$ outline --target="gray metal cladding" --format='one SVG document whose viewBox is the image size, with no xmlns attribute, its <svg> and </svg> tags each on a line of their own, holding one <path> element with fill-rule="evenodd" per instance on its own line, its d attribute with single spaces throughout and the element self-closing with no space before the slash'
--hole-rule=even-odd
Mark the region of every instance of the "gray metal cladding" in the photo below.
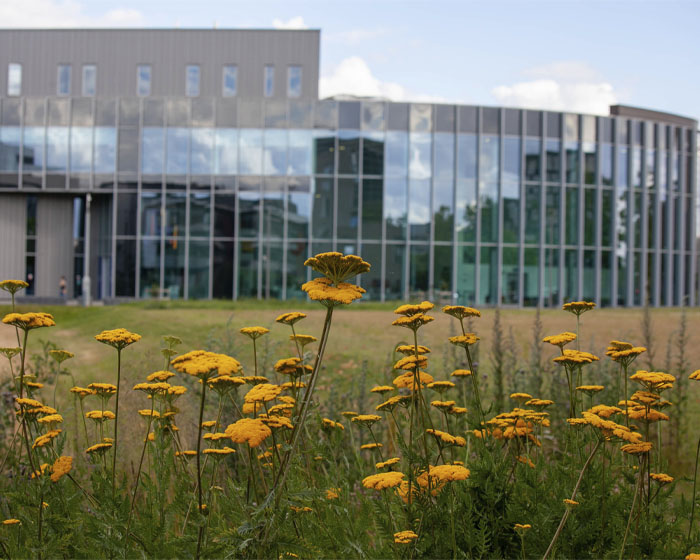
<svg viewBox="0 0 700 560">
<path fill-rule="evenodd" d="M 73 239 L 72 235 L 73 215 L 73 197 L 68 197 L 60 196 L 42 196 L 37 199 L 37 238 L 35 295 L 43 297 L 59 297 L 59 284 L 61 277 L 65 276 L 69 294 L 73 293 Z"/>
<path fill-rule="evenodd" d="M 238 80 L 237 97 L 262 97 L 264 65 L 271 64 L 275 67 L 274 98 L 287 98 L 287 69 L 289 65 L 301 65 L 303 69 L 301 98 L 316 99 L 318 95 L 320 30 L 240 30 L 150 29 L 75 29 L 69 30 L 0 30 L 0 92 L 7 93 L 7 65 L 14 62 L 22 64 L 22 96 L 52 96 L 57 92 L 57 68 L 59 64 L 71 64 L 71 95 L 80 96 L 82 89 L 82 65 L 97 64 L 97 96 L 136 96 L 137 64 L 150 64 L 152 68 L 151 96 L 184 96 L 186 66 L 191 63 L 200 65 L 200 97 L 220 97 L 222 93 L 222 74 L 224 64 L 238 65 Z"/>
<path fill-rule="evenodd" d="M 0 240 L 2 240 L 2 247 L 0 251 L 0 280 L 9 279 L 25 280 L 25 257 L 26 211 L 27 207 L 26 196 L 10 194 L 1 194 L 0 199 Z M 0 290 L 0 299 L 9 299 L 9 293 Z"/>
</svg>

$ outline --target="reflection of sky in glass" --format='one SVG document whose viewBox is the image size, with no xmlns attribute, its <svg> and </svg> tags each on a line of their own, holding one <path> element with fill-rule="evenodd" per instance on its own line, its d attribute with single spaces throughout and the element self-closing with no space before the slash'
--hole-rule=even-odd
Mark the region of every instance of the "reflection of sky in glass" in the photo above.
<svg viewBox="0 0 700 560">
<path fill-rule="evenodd" d="M 237 92 L 237 66 L 233 65 L 225 65 L 223 68 L 223 96 L 228 97 L 235 96 Z"/>
<path fill-rule="evenodd" d="M 287 173 L 290 175 L 307 175 L 311 174 L 312 140 L 312 135 L 311 131 L 305 130 L 289 130 L 288 133 L 289 148 L 288 146 L 288 164 Z"/>
<path fill-rule="evenodd" d="M 169 174 L 187 174 L 189 128 L 168 128 L 166 135 L 167 140 L 166 159 L 166 172 Z"/>
<path fill-rule="evenodd" d="M 285 175 L 287 166 L 286 156 L 287 140 L 287 130 L 267 129 L 264 132 L 263 172 L 266 175 Z"/>
<path fill-rule="evenodd" d="M 151 65 L 139 65 L 137 69 L 137 96 L 149 96 L 151 93 Z"/>
<path fill-rule="evenodd" d="M 435 133 L 434 137 L 435 163 L 434 175 L 436 179 L 447 181 L 452 181 L 454 174 L 455 142 L 455 138 L 453 134 L 445 133 Z"/>
<path fill-rule="evenodd" d="M 476 179 L 477 157 L 477 139 L 476 135 L 470 134 L 459 134 L 457 138 L 458 164 L 458 177 L 462 179 Z"/>
<path fill-rule="evenodd" d="M 238 172 L 238 133 L 237 129 L 216 129 L 215 134 L 215 150 L 214 173 L 218 175 L 235 174 Z"/>
<path fill-rule="evenodd" d="M 264 69 L 264 97 L 272 97 L 274 93 L 274 66 L 266 65 Z"/>
<path fill-rule="evenodd" d="M 95 135 L 94 160 L 93 164 L 95 173 L 113 173 L 116 165 L 116 144 L 117 136 L 115 128 L 107 127 L 95 127 Z"/>
<path fill-rule="evenodd" d="M 162 174 L 163 170 L 164 144 L 164 128 L 150 128 L 144 127 L 142 130 L 142 173 L 149 174 Z"/>
<path fill-rule="evenodd" d="M 504 171 L 503 180 L 512 182 L 520 180 L 521 166 L 520 139 L 508 137 L 504 142 Z"/>
<path fill-rule="evenodd" d="M 385 175 L 392 177 L 404 177 L 407 175 L 408 163 L 408 134 L 404 132 L 389 131 L 386 135 L 385 154 Z"/>
<path fill-rule="evenodd" d="M 410 192 L 409 197 L 409 223 L 413 225 L 426 224 L 430 223 L 430 181 L 425 179 L 411 179 L 409 185 Z"/>
<path fill-rule="evenodd" d="M 190 170 L 190 174 L 210 174 L 212 171 L 212 164 L 213 162 L 212 153 L 214 138 L 214 133 L 212 129 L 206 128 L 192 128 L 190 138 L 190 151 L 191 155 Z"/>
<path fill-rule="evenodd" d="M 385 179 L 384 206 L 384 219 L 397 221 L 406 217 L 407 205 L 407 185 L 406 180 L 402 179 Z"/>
<path fill-rule="evenodd" d="M 96 65 L 83 65 L 83 75 L 82 92 L 83 96 L 88 96 L 90 97 L 95 96 L 96 92 L 97 70 Z"/>
<path fill-rule="evenodd" d="M 241 174 L 258 175 L 262 174 L 262 131 L 257 129 L 241 129 L 239 133 L 240 139 L 239 165 Z"/>
<path fill-rule="evenodd" d="M 293 98 L 300 97 L 302 88 L 302 84 L 301 80 L 302 76 L 302 70 L 301 66 L 294 65 L 288 67 L 288 84 L 287 93 L 288 97 Z"/>
<path fill-rule="evenodd" d="M 481 149 L 479 161 L 480 170 L 480 180 L 487 181 L 491 182 L 498 181 L 499 161 L 499 145 L 497 136 L 483 135 L 481 138 Z"/>
<path fill-rule="evenodd" d="M 186 95 L 191 97 L 194 96 L 199 96 L 200 92 L 200 67 L 197 65 L 188 65 L 186 71 Z"/>
<path fill-rule="evenodd" d="M 47 170 L 56 171 L 61 171 L 65 172 L 67 168 L 68 148 L 68 127 L 48 127 L 47 132 L 47 139 L 46 160 Z"/>
<path fill-rule="evenodd" d="M 22 68 L 21 64 L 13 63 L 8 64 L 8 77 L 7 96 L 18 96 L 21 94 Z"/>
<path fill-rule="evenodd" d="M 91 171 L 92 163 L 92 139 L 93 127 L 73 127 L 71 130 L 70 153 L 70 168 L 72 173 L 87 173 Z"/>
<path fill-rule="evenodd" d="M 43 127 L 25 127 L 23 133 L 23 170 L 42 170 L 44 161 L 44 148 L 45 132 Z"/>
<path fill-rule="evenodd" d="M 426 179 L 430 177 L 432 173 L 431 164 L 431 155 L 432 141 L 430 133 L 410 133 L 410 140 L 409 176 L 414 179 Z"/>
<path fill-rule="evenodd" d="M 71 66 L 67 64 L 62 64 L 58 66 L 57 94 L 61 96 L 70 95 L 71 75 Z"/>
</svg>

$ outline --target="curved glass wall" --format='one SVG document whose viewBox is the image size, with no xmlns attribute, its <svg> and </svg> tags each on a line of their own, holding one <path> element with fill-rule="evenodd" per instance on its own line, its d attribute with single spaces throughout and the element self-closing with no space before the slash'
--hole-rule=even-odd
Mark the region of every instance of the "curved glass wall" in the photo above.
<svg viewBox="0 0 700 560">
<path fill-rule="evenodd" d="M 309 255 L 328 250 L 359 253 L 373 264 L 372 272 L 358 279 L 370 300 L 431 298 L 442 303 L 555 307 L 568 300 L 591 299 L 602 305 L 671 305 L 696 301 L 695 214 L 697 140 L 691 128 L 666 123 L 622 118 L 481 107 L 325 100 L 301 107 L 297 101 L 209 100 L 213 109 L 207 119 L 195 118 L 190 99 L 95 99 L 89 111 L 75 99 L 61 99 L 61 111 L 37 111 L 36 106 L 53 107 L 55 100 L 0 100 L 0 191 L 92 192 L 108 198 L 113 214 L 110 288 L 114 297 L 149 297 L 161 293 L 188 298 L 303 298 L 299 285 L 310 276 L 303 263 Z"/>
</svg>

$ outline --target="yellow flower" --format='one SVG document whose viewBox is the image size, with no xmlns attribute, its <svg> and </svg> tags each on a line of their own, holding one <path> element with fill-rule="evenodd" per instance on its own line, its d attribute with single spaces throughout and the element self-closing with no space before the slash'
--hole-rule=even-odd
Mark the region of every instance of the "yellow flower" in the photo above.
<svg viewBox="0 0 700 560">
<path fill-rule="evenodd" d="M 696 553 L 688 553 L 690 554 L 686 555 L 685 560 L 700 560 L 700 554 Z"/>
<path fill-rule="evenodd" d="M 332 428 L 343 430 L 345 430 L 344 426 L 338 422 L 333 421 L 327 418 L 323 418 L 322 421 L 322 427 L 329 428 L 334 429 Z"/>
<path fill-rule="evenodd" d="M 376 463 L 375 466 L 378 469 L 384 468 L 390 466 L 391 466 L 400 462 L 400 458 L 398 457 L 395 457 L 388 459 L 385 461 Z"/>
<path fill-rule="evenodd" d="M 376 386 L 371 389 L 369 392 L 382 394 L 393 391 L 394 389 L 393 387 L 384 385 L 385 386 Z"/>
<path fill-rule="evenodd" d="M 382 419 L 382 417 L 377 415 L 373 415 L 369 414 L 370 415 L 358 415 L 353 417 L 350 421 L 363 424 L 369 427 L 371 427 L 373 424 Z"/>
<path fill-rule="evenodd" d="M 396 487 L 400 485 L 405 475 L 403 473 L 396 471 L 389 471 L 391 472 L 380 473 L 368 476 L 363 479 L 362 483 L 365 488 L 379 490 Z"/>
<path fill-rule="evenodd" d="M 180 396 L 186 393 L 187 392 L 187 388 L 183 386 L 171 386 L 168 390 L 168 396 L 171 397 L 171 400 Z"/>
<path fill-rule="evenodd" d="M 377 449 L 382 447 L 384 446 L 380 443 L 370 443 L 362 445 L 361 444 L 361 449 L 364 450 L 370 450 Z"/>
<path fill-rule="evenodd" d="M 365 290 L 357 285 L 342 282 L 334 286 L 330 279 L 324 277 L 314 279 L 302 285 L 302 291 L 306 292 L 311 300 L 318 301 L 328 308 L 338 304 L 349 304 L 356 300 L 361 298 Z"/>
<path fill-rule="evenodd" d="M 533 398 L 532 396 L 526 393 L 521 393 L 515 392 L 517 393 L 511 393 L 510 398 L 517 401 L 522 404 L 523 403 Z"/>
<path fill-rule="evenodd" d="M 303 334 L 289 335 L 289 339 L 293 342 L 298 342 L 302 348 L 309 344 L 317 341 L 317 338 L 311 335 Z"/>
<path fill-rule="evenodd" d="M 371 266 L 360 257 L 355 255 L 344 255 L 338 252 L 319 253 L 314 257 L 307 259 L 304 263 L 305 266 L 309 266 L 315 271 L 324 276 L 334 284 L 338 285 L 355 276 L 369 271 Z"/>
<path fill-rule="evenodd" d="M 612 360 L 626 367 L 634 361 L 636 357 L 647 350 L 645 347 L 632 347 L 619 350 L 610 351 L 610 346 L 606 353 Z"/>
<path fill-rule="evenodd" d="M 424 301 L 419 304 L 405 304 L 400 306 L 394 310 L 394 313 L 406 316 L 410 316 L 422 314 L 434 308 L 434 304 L 428 301 Z"/>
<path fill-rule="evenodd" d="M 407 372 L 394 379 L 393 384 L 398 388 L 407 388 L 411 390 L 415 390 L 415 380 L 413 372 Z M 434 380 L 432 376 L 426 372 L 420 371 L 418 374 L 418 382 L 422 385 L 426 385 L 432 383 Z"/>
<path fill-rule="evenodd" d="M 467 377 L 472 375 L 472 373 L 470 370 L 462 369 L 457 369 L 452 372 L 451 376 L 456 377 Z"/>
<path fill-rule="evenodd" d="M 380 411 L 387 410 L 391 412 L 399 405 L 407 406 L 409 401 L 411 400 L 411 397 L 407 395 L 398 395 L 391 397 L 386 401 L 376 406 L 374 410 Z"/>
<path fill-rule="evenodd" d="M 240 332 L 245 335 L 254 340 L 268 333 L 269 333 L 269 329 L 263 327 L 257 326 L 253 326 L 251 327 L 245 327 L 240 329 Z"/>
<path fill-rule="evenodd" d="M 235 453 L 235 450 L 229 447 L 225 447 L 220 449 L 212 448 L 203 449 L 202 454 L 209 455 L 209 454 L 214 455 L 226 455 L 230 454 Z"/>
<path fill-rule="evenodd" d="M 435 400 L 431 402 L 431 406 L 443 411 L 447 411 L 453 407 L 455 406 L 456 402 L 452 400 L 450 401 L 443 401 Z"/>
<path fill-rule="evenodd" d="M 344 411 L 340 413 L 347 418 L 352 418 L 358 416 L 358 413 L 353 411 Z"/>
<path fill-rule="evenodd" d="M 110 396 L 116 393 L 117 389 L 115 385 L 107 383 L 96 382 L 88 385 L 88 389 L 94 391 L 94 393 L 103 397 L 106 396 Z"/>
<path fill-rule="evenodd" d="M 105 442 L 103 443 L 99 443 L 92 446 L 88 448 L 85 452 L 89 454 L 98 453 L 104 453 L 114 445 L 110 442 Z"/>
<path fill-rule="evenodd" d="M 8 526 L 13 525 L 17 525 L 21 524 L 21 521 L 18 519 L 14 518 L 10 518 L 10 519 L 3 520 L 2 524 Z"/>
<path fill-rule="evenodd" d="M 568 507 L 574 507 L 580 505 L 579 502 L 569 499 L 564 499 L 563 502 Z"/>
<path fill-rule="evenodd" d="M 259 419 L 243 418 L 230 425 L 225 430 L 226 435 L 235 443 L 248 443 L 249 447 L 253 448 L 261 444 L 264 440 L 272 435 L 270 428 L 263 422 Z"/>
<path fill-rule="evenodd" d="M 43 447 L 51 443 L 51 441 L 59 435 L 63 431 L 59 429 L 55 429 L 49 431 L 45 434 L 38 436 L 35 440 L 32 446 L 32 450 L 38 447 Z"/>
<path fill-rule="evenodd" d="M 30 285 L 26 282 L 21 280 L 8 279 L 6 280 L 0 281 L 0 290 L 4 290 L 13 295 L 22 289 L 26 288 Z"/>
<path fill-rule="evenodd" d="M 532 398 L 534 399 L 531 399 L 525 403 L 527 406 L 531 406 L 544 408 L 548 406 L 550 406 L 555 403 L 554 402 L 550 400 L 545 400 L 536 398 Z"/>
<path fill-rule="evenodd" d="M 414 356 L 416 355 L 412 355 L 403 357 L 394 364 L 393 369 L 408 370 L 412 370 L 418 368 L 426 368 L 428 361 L 426 356 L 422 355 Z"/>
<path fill-rule="evenodd" d="M 157 371 L 150 374 L 146 378 L 148 382 L 166 382 L 170 378 L 174 376 L 173 372 L 167 371 L 160 370 L 162 371 Z"/>
<path fill-rule="evenodd" d="M 401 353 L 405 355 L 411 355 L 416 353 L 423 354 L 430 353 L 430 349 L 428 347 L 421 345 L 416 346 L 412 345 L 400 345 L 395 348 L 395 351 Z"/>
<path fill-rule="evenodd" d="M 111 420 L 115 419 L 115 414 L 108 410 L 103 411 L 101 410 L 93 410 L 85 413 L 85 418 L 98 421 Z"/>
<path fill-rule="evenodd" d="M 222 354 L 199 350 L 194 350 L 173 359 L 171 362 L 176 371 L 199 377 L 207 377 L 215 372 L 219 375 L 233 375 L 237 373 L 241 370 L 241 365 L 236 359 Z"/>
<path fill-rule="evenodd" d="M 527 457 L 520 455 L 516 457 L 517 461 L 530 467 L 531 468 L 535 468 L 535 466 L 533 462 Z"/>
<path fill-rule="evenodd" d="M 528 530 L 532 528 L 530 524 L 522 524 L 516 523 L 514 526 L 515 531 L 519 533 L 523 533 Z"/>
<path fill-rule="evenodd" d="M 652 446 L 652 442 L 645 442 L 643 441 L 638 443 L 631 443 L 624 445 L 620 448 L 624 453 L 637 455 L 647 453 L 651 450 Z"/>
<path fill-rule="evenodd" d="M 594 414 L 602 418 L 608 418 L 614 414 L 618 414 L 623 411 L 619 408 L 614 406 L 604 405 L 596 405 L 588 410 L 589 413 Z"/>
<path fill-rule="evenodd" d="M 456 386 L 453 382 L 449 381 L 435 381 L 428 384 L 427 387 L 441 394 L 447 390 L 455 387 Z"/>
<path fill-rule="evenodd" d="M 647 391 L 652 392 L 658 392 L 671 387 L 676 380 L 674 376 L 663 372 L 650 372 L 643 370 L 639 370 L 629 378 L 636 381 L 637 381 L 646 387 Z"/>
<path fill-rule="evenodd" d="M 568 311 L 575 315 L 579 316 L 585 312 L 590 310 L 594 308 L 596 304 L 592 302 L 580 301 L 576 301 L 570 302 L 564 304 L 562 308 L 563 310 Z"/>
<path fill-rule="evenodd" d="M 430 434 L 434 436 L 440 441 L 447 445 L 455 445 L 463 448 L 466 444 L 466 440 L 460 436 L 453 436 L 446 432 L 434 429 L 426 429 L 426 433 Z"/>
<path fill-rule="evenodd" d="M 72 466 L 73 458 L 69 456 L 60 456 L 54 463 L 51 467 L 51 477 L 52 482 L 56 482 L 71 471 Z"/>
<path fill-rule="evenodd" d="M 406 531 L 401 531 L 394 534 L 394 542 L 397 544 L 409 544 L 413 541 L 418 538 L 418 535 L 414 532 L 410 530 L 404 530 Z"/>
<path fill-rule="evenodd" d="M 241 377 L 237 377 L 226 375 L 219 375 L 219 376 L 208 379 L 207 383 L 209 387 L 213 389 L 222 394 L 226 392 L 234 387 L 245 384 L 245 382 Z"/>
<path fill-rule="evenodd" d="M 291 357 L 278 360 L 273 367 L 278 373 L 291 376 L 295 378 L 299 377 L 305 373 L 311 373 L 313 368 L 306 364 L 302 367 L 301 360 L 297 357 Z"/>
<path fill-rule="evenodd" d="M 301 507 L 294 506 L 290 506 L 290 509 L 296 513 L 309 513 L 313 511 L 313 509 L 307 506 Z"/>
<path fill-rule="evenodd" d="M 177 457 L 181 456 L 186 458 L 193 457 L 197 455 L 197 451 L 195 450 L 184 450 L 182 451 L 177 451 L 175 454 L 176 458 Z"/>
<path fill-rule="evenodd" d="M 163 382 L 156 382 L 154 383 L 139 383 L 133 387 L 133 390 L 139 390 L 150 395 L 161 394 L 166 394 L 171 386 L 169 383 Z"/>
<path fill-rule="evenodd" d="M 3 323 L 11 325 L 26 331 L 37 328 L 55 326 L 55 322 L 53 317 L 51 314 L 40 312 L 28 313 L 11 313 L 5 316 L 2 320 Z"/>
<path fill-rule="evenodd" d="M 16 403 L 22 407 L 39 408 L 43 406 L 40 402 L 30 398 L 19 398 L 15 398 Z"/>
<path fill-rule="evenodd" d="M 266 377 L 262 376 L 242 376 L 241 378 L 246 384 L 255 385 L 263 383 L 268 383 L 269 381 Z"/>
<path fill-rule="evenodd" d="M 275 429 L 283 429 L 281 428 L 293 429 L 294 427 L 289 418 L 285 416 L 269 415 L 262 414 L 258 417 L 270 428 Z"/>
<path fill-rule="evenodd" d="M 694 372 L 690 374 L 689 379 L 698 380 L 700 380 L 700 370 L 695 370 Z"/>
<path fill-rule="evenodd" d="M 662 484 L 666 484 L 670 483 L 674 481 L 674 478 L 664 473 L 650 473 L 650 478 Z"/>
<path fill-rule="evenodd" d="M 544 338 L 542 342 L 548 343 L 552 345 L 557 346 L 561 348 L 576 339 L 576 334 L 569 332 L 565 332 L 555 335 L 551 335 Z"/>
<path fill-rule="evenodd" d="M 467 412 L 467 408 L 463 407 L 453 406 L 447 410 L 448 413 L 452 415 L 457 416 L 464 414 Z"/>
<path fill-rule="evenodd" d="M 74 353 L 64 350 L 50 350 L 49 353 L 54 360 L 60 364 L 61 363 L 66 360 L 74 357 Z"/>
<path fill-rule="evenodd" d="M 604 386 L 598 385 L 582 385 L 582 386 L 575 387 L 577 391 L 581 391 L 591 395 L 594 393 L 604 390 Z"/>
<path fill-rule="evenodd" d="M 600 359 L 587 352 L 565 349 L 561 355 L 554 358 L 553 361 L 558 364 L 571 367 L 578 365 L 588 364 Z"/>
<path fill-rule="evenodd" d="M 128 331 L 122 328 L 117 328 L 119 329 L 106 330 L 95 336 L 95 339 L 105 344 L 112 346 L 118 350 L 120 350 L 140 340 L 141 339 L 141 335 Z"/>
<path fill-rule="evenodd" d="M 340 489 L 338 488 L 334 488 L 330 489 L 326 489 L 325 496 L 327 500 L 331 500 L 339 498 L 340 493 Z"/>
<path fill-rule="evenodd" d="M 466 333 L 465 335 L 461 335 L 448 338 L 449 342 L 457 346 L 463 347 L 465 348 L 476 343 L 481 338 L 472 333 Z"/>
<path fill-rule="evenodd" d="M 38 423 L 43 424 L 48 424 L 63 423 L 63 417 L 59 414 L 51 414 L 38 419 Z"/>
<path fill-rule="evenodd" d="M 304 319 L 306 316 L 306 314 L 299 312 L 288 312 L 290 313 L 285 313 L 278 316 L 275 321 L 282 324 L 293 325 L 300 320 Z"/>
<path fill-rule="evenodd" d="M 393 321 L 391 325 L 398 326 L 408 328 L 415 331 L 423 325 L 433 321 L 434 317 L 426 315 L 422 313 L 418 313 L 416 314 L 403 316 Z"/>
<path fill-rule="evenodd" d="M 466 480 L 470 475 L 470 470 L 460 465 L 445 465 L 433 466 L 431 465 L 428 472 L 424 472 L 418 476 L 417 481 L 420 486 L 426 487 L 430 486 L 434 487 L 442 483 L 455 481 Z"/>
<path fill-rule="evenodd" d="M 457 305 L 447 305 L 442 308 L 443 313 L 450 315 L 460 320 L 469 317 L 481 317 L 480 311 L 470 307 L 461 306 Z"/>
<path fill-rule="evenodd" d="M 282 392 L 282 387 L 268 383 L 264 383 L 252 387 L 244 397 L 244 401 L 247 403 L 261 402 L 265 402 L 273 400 Z"/>
<path fill-rule="evenodd" d="M 4 355 L 8 360 L 10 360 L 15 356 L 21 352 L 21 348 L 19 347 L 0 347 L 0 354 Z"/>
</svg>

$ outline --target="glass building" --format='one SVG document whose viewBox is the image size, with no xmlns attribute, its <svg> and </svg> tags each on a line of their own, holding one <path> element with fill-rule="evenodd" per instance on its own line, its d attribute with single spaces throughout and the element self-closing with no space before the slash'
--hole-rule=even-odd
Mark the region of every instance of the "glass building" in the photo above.
<svg viewBox="0 0 700 560">
<path fill-rule="evenodd" d="M 30 278 L 33 296 L 56 296 L 60 276 L 65 276 L 76 298 L 88 284 L 93 298 L 110 300 L 167 296 L 174 298 L 303 298 L 300 285 L 311 276 L 303 261 L 315 253 L 333 250 L 360 255 L 372 264 L 371 272 L 358 278 L 369 300 L 433 300 L 483 306 L 558 306 L 568 300 L 591 299 L 603 306 L 678 305 L 698 302 L 696 233 L 697 181 L 697 122 L 681 116 L 615 105 L 609 117 L 496 107 L 395 103 L 379 100 L 317 99 L 318 59 L 300 57 L 277 64 L 261 58 L 252 73 L 241 59 L 224 60 L 213 69 L 190 59 L 180 60 L 176 90 L 166 92 L 154 79 L 161 71 L 159 61 L 135 57 L 130 62 L 130 92 L 101 90 L 103 70 L 99 61 L 61 62 L 52 69 L 52 93 L 33 95 L 22 87 L 29 65 L 4 54 L 0 98 L 0 234 L 16 248 L 0 258 L 0 277 Z M 318 32 L 262 32 L 261 42 L 278 33 L 293 42 L 300 36 L 318 41 Z M 250 93 L 245 82 L 253 75 L 257 90 Z M 198 31 L 207 36 L 237 31 Z"/>
</svg>

